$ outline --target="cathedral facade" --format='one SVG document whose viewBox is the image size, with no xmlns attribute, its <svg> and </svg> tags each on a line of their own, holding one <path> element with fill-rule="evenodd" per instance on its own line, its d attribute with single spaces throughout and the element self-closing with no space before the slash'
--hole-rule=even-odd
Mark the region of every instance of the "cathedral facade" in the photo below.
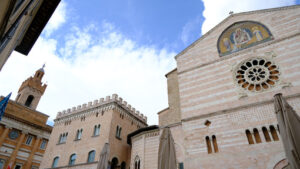
<svg viewBox="0 0 300 169">
<path fill-rule="evenodd" d="M 159 128 L 154 128 L 134 133 L 129 138 L 131 146 L 130 169 L 157 169 L 159 138 L 163 127 L 170 127 L 175 143 L 178 168 L 195 169 L 280 169 L 285 167 L 287 163 L 274 110 L 273 97 L 276 93 L 282 93 L 299 115 L 300 109 L 300 6 L 293 6 L 232 14 L 176 56 L 177 68 L 167 74 L 169 107 L 159 112 Z"/>
</svg>

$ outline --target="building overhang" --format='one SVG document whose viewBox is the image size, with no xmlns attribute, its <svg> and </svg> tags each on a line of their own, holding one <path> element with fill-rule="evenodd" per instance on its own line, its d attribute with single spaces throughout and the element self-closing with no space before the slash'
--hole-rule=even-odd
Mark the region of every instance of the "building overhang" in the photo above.
<svg viewBox="0 0 300 169">
<path fill-rule="evenodd" d="M 33 19 L 26 32 L 21 42 L 15 49 L 17 51 L 25 55 L 29 55 L 28 54 L 38 38 L 44 28 L 57 7 L 61 0 L 44 0 L 41 5 Z"/>
<path fill-rule="evenodd" d="M 159 129 L 159 126 L 157 125 L 153 125 L 151 126 L 146 127 L 142 128 L 141 128 L 127 135 L 127 144 L 131 145 L 132 141 L 131 142 L 131 138 L 143 132 L 148 131 L 155 130 Z"/>
</svg>

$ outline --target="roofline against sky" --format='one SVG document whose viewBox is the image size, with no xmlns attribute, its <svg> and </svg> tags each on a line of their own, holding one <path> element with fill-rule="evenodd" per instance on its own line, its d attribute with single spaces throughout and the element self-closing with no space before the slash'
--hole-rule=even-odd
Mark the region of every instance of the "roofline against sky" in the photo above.
<svg viewBox="0 0 300 169">
<path fill-rule="evenodd" d="M 207 36 L 217 28 L 232 17 L 238 16 L 251 14 L 256 13 L 261 13 L 274 11 L 281 10 L 285 10 L 295 8 L 300 8 L 300 5 L 292 5 L 290 6 L 286 6 L 282 7 L 272 8 L 258 10 L 243 12 L 238 13 L 234 13 L 230 15 L 224 19 L 211 29 L 195 41 L 183 50 L 177 54 L 174 58 L 175 58 L 175 60 L 180 56 L 187 52 L 189 49 L 196 45 L 196 44 Z"/>
</svg>

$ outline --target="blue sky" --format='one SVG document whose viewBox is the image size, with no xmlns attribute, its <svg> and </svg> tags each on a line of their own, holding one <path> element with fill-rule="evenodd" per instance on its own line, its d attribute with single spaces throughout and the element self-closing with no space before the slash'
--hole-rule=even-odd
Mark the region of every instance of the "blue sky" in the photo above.
<svg viewBox="0 0 300 169">
<path fill-rule="evenodd" d="M 191 0 L 187 1 L 177 0 L 168 1 L 154 0 L 149 1 L 143 0 L 112 0 L 108 1 L 102 0 L 89 0 L 88 2 L 77 0 L 69 0 L 63 2 L 66 2 L 68 6 L 67 11 L 67 21 L 52 37 L 59 39 L 69 32 L 71 27 L 75 26 L 80 27 L 87 25 L 94 24 L 98 26 L 104 21 L 108 22 L 114 25 L 118 31 L 122 32 L 123 35 L 131 39 L 141 45 L 152 45 L 158 48 L 165 48 L 178 52 L 201 36 L 201 24 L 204 19 L 202 15 L 203 9 L 203 2 L 199 0 Z M 188 28 L 184 30 L 184 27 L 191 22 L 196 22 Z M 184 33 L 188 36 L 183 42 L 182 35 Z"/>
<path fill-rule="evenodd" d="M 57 112 L 98 99 L 116 93 L 139 111 L 147 116 L 149 124 L 158 124 L 157 112 L 168 107 L 167 86 L 165 74 L 176 67 L 174 56 L 185 48 L 228 16 L 229 11 L 240 12 L 300 4 L 300 0 L 221 0 L 112 0 L 108 1 L 100 0 L 62 0 L 58 7 L 31 51 L 26 57 L 14 51 L 0 73 L 0 95 L 6 95 L 12 91 L 12 100 L 16 97 L 19 86 L 27 78 L 33 75 L 36 70 L 46 63 L 45 74 L 43 80 L 48 86 L 39 104 L 37 110 L 49 115 L 49 120 L 55 119 Z"/>
</svg>

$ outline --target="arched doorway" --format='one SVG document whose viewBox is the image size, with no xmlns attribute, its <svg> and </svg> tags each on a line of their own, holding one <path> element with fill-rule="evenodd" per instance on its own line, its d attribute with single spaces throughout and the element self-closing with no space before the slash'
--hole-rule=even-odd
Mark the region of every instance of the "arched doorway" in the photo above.
<svg viewBox="0 0 300 169">
<path fill-rule="evenodd" d="M 118 159 L 115 157 L 114 157 L 111 162 L 111 169 L 117 169 L 118 163 Z"/>
<path fill-rule="evenodd" d="M 126 163 L 123 161 L 121 164 L 121 169 L 126 169 Z"/>
</svg>

